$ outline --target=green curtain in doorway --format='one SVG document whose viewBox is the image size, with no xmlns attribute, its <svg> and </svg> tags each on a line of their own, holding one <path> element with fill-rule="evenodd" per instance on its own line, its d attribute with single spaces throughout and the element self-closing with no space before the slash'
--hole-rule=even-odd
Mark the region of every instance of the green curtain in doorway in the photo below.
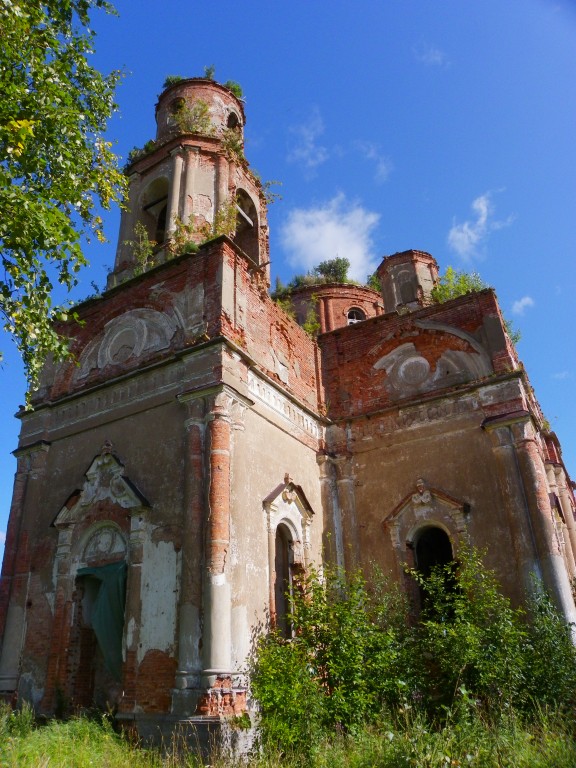
<svg viewBox="0 0 576 768">
<path fill-rule="evenodd" d="M 116 680 L 121 682 L 122 668 L 122 641 L 126 587 L 126 563 L 124 561 L 103 566 L 92 568 L 88 567 L 80 568 L 77 573 L 78 577 L 88 576 L 98 580 L 100 584 L 92 611 L 92 625 L 97 641 L 102 653 L 106 667 Z"/>
</svg>

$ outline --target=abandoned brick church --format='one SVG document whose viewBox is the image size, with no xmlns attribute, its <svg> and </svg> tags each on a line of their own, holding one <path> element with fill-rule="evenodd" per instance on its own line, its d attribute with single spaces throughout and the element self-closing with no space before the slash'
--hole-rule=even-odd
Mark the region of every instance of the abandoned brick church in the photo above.
<svg viewBox="0 0 576 768">
<path fill-rule="evenodd" d="M 0 690 L 4 696 L 30 700 L 39 712 L 52 713 L 64 702 L 73 707 L 115 704 L 119 719 L 143 732 L 190 718 L 196 723 L 213 722 L 251 707 L 245 667 L 254 628 L 269 619 L 288 632 L 283 619 L 292 576 L 325 557 L 347 568 L 377 563 L 403 581 L 405 563 L 422 568 L 451 559 L 464 539 L 487 550 L 487 560 L 515 604 L 521 603 L 537 573 L 568 620 L 576 619 L 571 583 L 575 574 L 576 538 L 573 486 L 505 328 L 495 294 L 490 288 L 435 305 L 430 298 L 439 270 L 432 255 L 413 249 L 385 257 L 377 270 L 382 292 L 351 284 L 325 284 L 294 291 L 295 320 L 270 298 L 266 193 L 242 156 L 244 105 L 226 86 L 201 78 L 175 82 L 160 95 L 156 109 L 157 137 L 129 161 L 129 209 L 123 212 L 116 259 L 105 293 L 78 306 L 83 324 L 67 327 L 77 362 L 48 366 L 31 412 L 22 411 L 16 473 L 0 589 Z M 298 323 L 314 305 L 321 329 L 313 339 Z"/>
</svg>

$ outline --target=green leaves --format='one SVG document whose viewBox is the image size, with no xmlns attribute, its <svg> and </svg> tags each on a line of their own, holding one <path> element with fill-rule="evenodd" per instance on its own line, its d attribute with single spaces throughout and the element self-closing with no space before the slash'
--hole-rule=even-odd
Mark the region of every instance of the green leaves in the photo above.
<svg viewBox="0 0 576 768">
<path fill-rule="evenodd" d="M 112 7 L 102 0 L 52 0 L 39 4 L 0 0 L 0 27 L 3 33 L 0 56 L 0 166 L 0 252 L 4 274 L 0 281 L 0 312 L 5 330 L 12 334 L 23 358 L 30 389 L 38 387 L 40 370 L 48 355 L 60 360 L 68 354 L 68 347 L 55 330 L 53 322 L 61 316 L 61 310 L 51 304 L 53 285 L 58 282 L 69 289 L 75 285 L 77 272 L 87 264 L 81 249 L 81 240 L 91 234 L 103 241 L 102 221 L 96 212 L 98 204 L 106 209 L 121 199 L 125 184 L 110 143 L 101 138 L 109 118 L 115 109 L 114 90 L 121 74 L 117 71 L 105 76 L 89 65 L 86 58 L 93 50 L 93 32 L 89 29 L 90 13 L 99 7 L 110 13 Z"/>
<path fill-rule="evenodd" d="M 432 298 L 437 303 L 441 303 L 468 293 L 483 290 L 489 287 L 482 279 L 478 273 L 474 272 L 468 273 L 457 270 L 449 266 L 439 280 L 437 284 L 432 290 Z"/>
</svg>

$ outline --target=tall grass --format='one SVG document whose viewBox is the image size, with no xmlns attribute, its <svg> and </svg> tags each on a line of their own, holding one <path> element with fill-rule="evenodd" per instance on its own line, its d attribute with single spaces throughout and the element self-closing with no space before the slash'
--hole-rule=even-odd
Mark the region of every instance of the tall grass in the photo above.
<svg viewBox="0 0 576 768">
<path fill-rule="evenodd" d="M 543 710 L 528 725 L 516 714 L 501 719 L 496 726 L 469 710 L 450 711 L 442 728 L 434 727 L 423 713 L 403 708 L 358 731 L 353 735 L 335 734 L 323 740 L 309 753 L 299 752 L 281 753 L 269 745 L 266 750 L 245 760 L 214 754 L 208 762 L 211 768 L 367 768 L 526 768 L 574 768 L 576 764 L 576 740 L 574 736 L 574 724 L 557 713 Z M 35 727 L 30 709 L 14 713 L 0 706 L 0 767 L 7 768 L 198 768 L 204 764 L 192 750 L 172 745 L 164 752 L 144 749 L 129 743 L 114 732 L 107 719 L 76 718 L 66 722 L 53 721 L 41 727 Z"/>
<path fill-rule="evenodd" d="M 170 766 L 170 755 L 165 760 L 158 752 L 140 749 L 129 743 L 114 731 L 109 720 L 103 717 L 98 720 L 80 717 L 64 722 L 54 720 L 39 727 L 35 726 L 32 710 L 26 705 L 20 710 L 12 713 L 7 706 L 0 707 L 0 767 L 9 768 L 157 768 Z M 172 765 L 187 765 L 178 758 L 178 762 L 172 761 Z"/>
</svg>

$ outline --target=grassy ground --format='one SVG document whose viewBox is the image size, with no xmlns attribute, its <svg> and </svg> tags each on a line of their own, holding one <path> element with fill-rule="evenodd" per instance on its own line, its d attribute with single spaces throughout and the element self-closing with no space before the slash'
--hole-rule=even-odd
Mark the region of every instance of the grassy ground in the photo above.
<svg viewBox="0 0 576 768">
<path fill-rule="evenodd" d="M 478 719 L 463 719 L 451 721 L 441 730 L 432 729 L 422 718 L 406 712 L 394 722 L 384 719 L 379 726 L 362 730 L 353 737 L 338 736 L 320 744 L 309 756 L 276 754 L 272 751 L 248 759 L 248 767 L 265 768 L 418 768 L 574 768 L 576 764 L 576 743 L 572 723 L 564 722 L 561 718 L 543 713 L 535 724 L 525 728 L 515 716 L 493 728 Z M 29 710 L 14 714 L 0 708 L 0 766 L 9 768 L 196 768 L 202 764 L 192 752 L 178 752 L 173 748 L 163 753 L 143 749 L 129 743 L 116 734 L 107 720 L 77 718 L 64 722 L 53 721 L 38 728 Z M 209 762 L 212 768 L 230 768 L 237 763 L 229 757 L 214 755 Z"/>
</svg>

